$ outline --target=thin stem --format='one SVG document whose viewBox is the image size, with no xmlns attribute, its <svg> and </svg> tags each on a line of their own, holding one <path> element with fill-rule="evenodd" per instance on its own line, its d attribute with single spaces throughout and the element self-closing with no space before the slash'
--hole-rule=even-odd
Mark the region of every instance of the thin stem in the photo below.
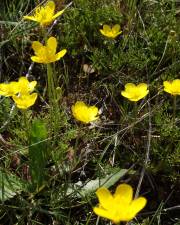
<svg viewBox="0 0 180 225">
<path fill-rule="evenodd" d="M 175 125 L 176 113 L 176 96 L 173 96 L 173 127 Z"/>
<path fill-rule="evenodd" d="M 53 72 L 51 64 L 47 64 L 47 79 L 48 91 L 48 95 L 50 103 L 50 104 L 53 103 L 51 104 L 55 103 L 56 99 L 56 94 L 54 80 L 53 76 Z"/>
<path fill-rule="evenodd" d="M 134 107 L 133 112 L 134 120 L 135 122 L 138 116 L 138 107 L 137 102 L 134 102 Z"/>
<path fill-rule="evenodd" d="M 27 110 L 22 110 L 23 117 L 25 130 L 27 139 L 29 141 L 30 136 L 30 132 L 29 121 L 27 115 Z"/>
<path fill-rule="evenodd" d="M 51 64 L 47 64 L 47 76 L 48 96 L 50 108 L 50 122 L 52 130 L 51 131 L 51 135 L 59 133 L 58 132 L 59 127 L 60 113 L 60 108 L 58 104 L 57 92 L 56 90 L 54 77 L 53 68 Z"/>
</svg>

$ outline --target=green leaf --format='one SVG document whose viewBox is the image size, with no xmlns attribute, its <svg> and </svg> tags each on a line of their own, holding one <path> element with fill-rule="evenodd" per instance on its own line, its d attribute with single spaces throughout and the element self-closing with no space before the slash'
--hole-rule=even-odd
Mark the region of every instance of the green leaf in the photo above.
<svg viewBox="0 0 180 225">
<path fill-rule="evenodd" d="M 44 184 L 45 180 L 45 169 L 47 158 L 47 140 L 46 142 L 47 136 L 47 130 L 45 124 L 40 120 L 34 120 L 32 126 L 30 136 L 29 156 L 30 158 L 30 171 L 32 179 L 33 189 L 35 189 L 37 190 Z"/>
<path fill-rule="evenodd" d="M 12 174 L 5 171 L 0 170 L 0 200 L 3 201 L 7 200 L 13 197 L 17 194 L 21 192 L 22 191 L 28 191 L 28 187 L 27 183 L 16 176 Z"/>
<path fill-rule="evenodd" d="M 93 192 L 95 192 L 98 188 L 103 186 L 104 187 L 108 188 L 115 184 L 118 180 L 126 174 L 130 172 L 132 173 L 134 171 L 130 171 L 126 169 L 121 169 L 112 174 L 108 175 L 104 178 L 100 179 L 92 180 L 85 184 L 84 184 L 80 181 L 70 186 L 72 187 L 68 189 L 67 194 L 71 194 L 76 195 L 76 197 L 83 197 L 92 193 Z"/>
</svg>

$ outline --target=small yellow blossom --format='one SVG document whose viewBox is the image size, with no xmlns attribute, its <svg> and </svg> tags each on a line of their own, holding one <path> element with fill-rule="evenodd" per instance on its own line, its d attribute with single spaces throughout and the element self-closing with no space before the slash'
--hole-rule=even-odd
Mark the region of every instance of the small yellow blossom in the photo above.
<svg viewBox="0 0 180 225">
<path fill-rule="evenodd" d="M 85 103 L 81 101 L 77 101 L 72 107 L 72 112 L 74 117 L 78 120 L 84 123 L 88 123 L 94 121 L 98 119 L 98 108 L 95 106 L 89 106 L 85 104 Z"/>
<path fill-rule="evenodd" d="M 42 63 L 46 64 L 54 62 L 58 60 L 64 56 L 66 54 L 67 50 L 65 49 L 61 50 L 60 52 L 56 53 L 57 43 L 57 41 L 55 37 L 50 37 L 47 41 L 47 42 L 46 46 L 43 46 L 40 42 L 36 41 L 35 41 L 32 43 L 32 47 L 35 53 L 35 56 L 33 56 L 32 55 L 31 60 L 38 63 Z"/>
<path fill-rule="evenodd" d="M 32 93 L 34 94 L 30 94 L 16 95 L 12 96 L 13 99 L 16 104 L 17 107 L 21 109 L 26 109 L 33 105 L 34 105 L 35 102 L 37 98 L 37 93 Z"/>
<path fill-rule="evenodd" d="M 35 11 L 34 15 L 30 16 L 24 16 L 24 19 L 27 19 L 38 22 L 41 26 L 47 26 L 49 25 L 58 17 L 65 11 L 63 10 L 60 11 L 55 14 L 55 3 L 53 1 L 49 1 L 45 6 L 41 6 L 36 8 Z"/>
<path fill-rule="evenodd" d="M 9 83 L 1 83 L 0 86 L 0 95 L 7 97 L 9 97 L 18 93 L 19 89 L 18 82 L 11 82 Z"/>
<path fill-rule="evenodd" d="M 140 210 L 142 210 L 145 206 L 147 202 L 146 198 L 142 197 L 138 197 L 138 198 L 133 200 L 133 190 L 131 186 L 127 184 L 120 184 L 116 189 L 115 193 L 112 195 L 109 190 L 104 187 L 99 188 L 96 192 L 96 194 L 99 200 L 99 204 L 98 207 L 94 207 L 93 209 L 95 213 L 99 216 L 106 218 L 110 220 L 114 223 L 118 223 L 132 220 Z"/>
<path fill-rule="evenodd" d="M 115 39 L 113 38 L 115 38 L 120 34 L 122 33 L 120 25 L 117 24 L 112 27 L 112 28 L 108 25 L 103 25 L 103 29 L 100 29 L 101 34 L 109 38 Z"/>
<path fill-rule="evenodd" d="M 180 79 L 176 79 L 172 81 L 164 81 L 163 83 L 164 87 L 164 91 L 171 94 L 172 95 L 177 96 L 175 95 L 180 95 Z"/>
<path fill-rule="evenodd" d="M 131 101 L 136 101 L 134 102 L 138 101 L 146 96 L 149 92 L 147 84 L 143 83 L 141 83 L 137 85 L 136 85 L 132 83 L 127 83 L 125 86 L 125 90 L 123 91 L 121 91 L 121 95 L 127 98 Z"/>
</svg>

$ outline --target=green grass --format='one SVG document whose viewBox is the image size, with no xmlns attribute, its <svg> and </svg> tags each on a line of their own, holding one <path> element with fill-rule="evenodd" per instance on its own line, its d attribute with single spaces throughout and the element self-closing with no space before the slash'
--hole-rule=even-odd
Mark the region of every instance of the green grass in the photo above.
<svg viewBox="0 0 180 225">
<path fill-rule="evenodd" d="M 179 211 L 180 116 L 180 97 L 177 96 L 175 121 L 173 125 L 173 100 L 172 96 L 163 91 L 163 81 L 176 79 L 180 78 L 180 47 L 179 43 L 180 27 L 179 1 L 173 0 L 161 0 L 157 1 L 149 0 L 136 1 L 98 0 L 74 0 L 51 30 L 49 36 L 55 36 L 58 41 L 58 50 L 67 49 L 67 54 L 59 61 L 53 64 L 52 69 L 55 78 L 55 90 L 52 86 L 55 99 L 48 94 L 46 65 L 35 63 L 30 69 L 32 52 L 31 43 L 36 40 L 43 41 L 44 37 L 42 32 L 37 24 L 23 19 L 40 1 L 3 0 L 0 12 L 0 83 L 17 80 L 28 73 L 31 80 L 37 80 L 38 84 L 36 90 L 39 96 L 35 105 L 28 110 L 25 119 L 19 109 L 13 106 L 11 99 L 0 95 L 0 224 L 7 225 L 59 225 L 89 225 L 94 224 L 99 225 L 112 224 L 107 220 L 96 216 L 92 209 L 98 202 L 94 191 L 103 183 L 113 191 L 119 183 L 128 183 L 148 199 L 148 203 L 144 210 L 127 225 L 180 225 Z M 77 100 L 81 100 L 90 105 L 96 105 L 102 112 L 98 121 L 93 127 L 77 121 L 72 116 L 71 107 Z M 143 82 L 149 85 L 150 94 L 144 99 L 138 102 L 136 112 L 133 103 L 124 98 L 120 93 L 127 82 L 138 83 Z M 112 41 L 101 35 L 100 30 L 103 24 L 121 24 L 122 34 Z M 83 71 L 83 64 L 93 65 L 95 73 L 88 73 Z M 64 8 L 70 1 L 56 1 L 59 9 Z"/>
</svg>

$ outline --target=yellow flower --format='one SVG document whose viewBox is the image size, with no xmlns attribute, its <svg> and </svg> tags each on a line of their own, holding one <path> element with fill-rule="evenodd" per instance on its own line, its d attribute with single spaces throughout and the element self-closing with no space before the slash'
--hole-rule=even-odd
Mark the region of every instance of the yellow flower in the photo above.
<svg viewBox="0 0 180 225">
<path fill-rule="evenodd" d="M 62 10 L 55 14 L 55 3 L 53 1 L 49 1 L 45 6 L 41 6 L 36 8 L 35 11 L 34 15 L 30 16 L 24 16 L 24 19 L 27 19 L 38 22 L 42 26 L 47 26 L 51 24 L 54 20 L 64 12 L 64 10 Z"/>
<path fill-rule="evenodd" d="M 125 86 L 125 90 L 123 91 L 121 91 L 121 95 L 127 98 L 131 101 L 136 101 L 134 102 L 138 101 L 146 96 L 149 92 L 150 91 L 146 89 L 148 88 L 147 84 L 143 83 L 141 83 L 136 86 L 135 84 L 131 83 L 127 83 Z"/>
<path fill-rule="evenodd" d="M 43 46 L 40 42 L 36 41 L 33 42 L 32 47 L 35 53 L 35 56 L 33 56 L 32 55 L 31 60 L 38 63 L 42 63 L 46 64 L 57 61 L 58 60 L 64 56 L 66 54 L 67 50 L 65 49 L 62 50 L 56 54 L 57 42 L 56 38 L 54 37 L 50 37 L 47 41 L 47 45 L 45 46 Z"/>
<path fill-rule="evenodd" d="M 99 206 L 93 208 L 94 212 L 99 216 L 106 218 L 114 222 L 115 223 L 119 223 L 122 221 L 129 221 L 133 219 L 139 211 L 143 209 L 145 206 L 147 201 L 144 197 L 140 197 L 136 199 L 133 200 L 133 190 L 131 186 L 127 184 L 122 184 L 117 187 L 115 192 L 113 196 L 109 190 L 103 187 L 99 188 L 96 192 L 97 197 L 98 195 L 99 202 Z"/>
<path fill-rule="evenodd" d="M 164 81 L 163 83 L 164 87 L 164 91 L 170 93 L 170 94 L 175 96 L 176 95 L 180 95 L 180 79 L 176 79 L 172 81 Z"/>
<path fill-rule="evenodd" d="M 37 98 L 37 93 L 32 93 L 34 94 L 25 94 L 21 95 L 21 94 L 17 96 L 16 95 L 12 96 L 13 99 L 16 104 L 17 107 L 21 109 L 26 109 L 33 105 L 35 102 Z"/>
<path fill-rule="evenodd" d="M 19 89 L 18 82 L 11 82 L 9 83 L 1 83 L 0 86 L 0 95 L 2 95 L 6 97 L 10 97 L 11 96 L 17 94 Z"/>
<path fill-rule="evenodd" d="M 117 37 L 118 35 L 122 33 L 122 31 L 120 29 L 120 25 L 117 24 L 112 27 L 112 28 L 108 25 L 103 25 L 103 29 L 100 29 L 101 34 L 109 38 L 113 38 L 113 39 Z"/>
<path fill-rule="evenodd" d="M 88 123 L 97 119 L 98 119 L 98 108 L 95 106 L 89 106 L 85 104 L 85 103 L 81 101 L 77 101 L 72 107 L 72 112 L 74 117 L 78 120 L 85 123 Z"/>
</svg>

